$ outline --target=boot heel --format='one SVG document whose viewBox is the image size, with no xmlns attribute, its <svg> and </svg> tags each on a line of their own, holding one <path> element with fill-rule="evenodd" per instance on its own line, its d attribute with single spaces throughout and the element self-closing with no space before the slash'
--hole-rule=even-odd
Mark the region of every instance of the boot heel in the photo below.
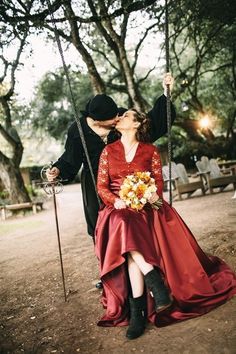
<svg viewBox="0 0 236 354">
<path fill-rule="evenodd" d="M 156 309 L 156 313 L 159 313 L 166 310 L 172 306 L 173 302 L 173 298 L 170 296 L 169 295 L 170 301 L 168 304 L 157 307 L 156 307 L 155 311 Z"/>
</svg>

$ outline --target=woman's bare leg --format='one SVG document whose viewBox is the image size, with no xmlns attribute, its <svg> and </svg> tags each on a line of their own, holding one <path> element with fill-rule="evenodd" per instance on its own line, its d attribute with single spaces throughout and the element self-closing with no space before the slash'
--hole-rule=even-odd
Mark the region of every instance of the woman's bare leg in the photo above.
<svg viewBox="0 0 236 354">
<path fill-rule="evenodd" d="M 128 270 L 131 286 L 133 298 L 136 298 L 142 296 L 144 291 L 144 280 L 143 275 L 138 266 L 133 259 L 129 253 L 128 258 Z"/>
<path fill-rule="evenodd" d="M 145 275 L 150 272 L 150 271 L 154 269 L 154 268 L 151 264 L 147 263 L 141 253 L 140 253 L 136 251 L 131 251 L 130 254 L 132 258 L 142 273 L 144 275 Z"/>
</svg>

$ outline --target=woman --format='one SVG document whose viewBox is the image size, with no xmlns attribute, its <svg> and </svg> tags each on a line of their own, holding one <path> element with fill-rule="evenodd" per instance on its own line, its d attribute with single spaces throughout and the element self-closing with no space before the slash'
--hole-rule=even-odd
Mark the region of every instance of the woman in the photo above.
<svg viewBox="0 0 236 354">
<path fill-rule="evenodd" d="M 151 207 L 162 196 L 163 184 L 160 156 L 155 146 L 147 143 L 148 119 L 133 109 L 126 112 L 115 127 L 122 134 L 121 139 L 105 147 L 100 158 L 98 177 L 98 192 L 106 206 L 99 213 L 96 231 L 96 243 L 95 248 L 100 264 L 100 273 L 103 284 L 103 305 L 107 312 L 97 325 L 104 326 L 116 326 L 129 325 L 126 335 L 130 340 L 136 338 L 144 332 L 146 319 L 158 326 L 162 326 L 204 314 L 232 297 L 236 292 L 236 276 L 232 271 L 223 261 L 216 257 L 206 255 L 200 248 L 192 234 L 173 207 L 164 201 L 159 210 Z M 147 204 L 139 211 L 126 207 L 126 203 L 119 197 L 120 188 L 126 176 L 134 173 L 149 171 L 155 180 L 157 192 L 152 193 Z"/>
</svg>

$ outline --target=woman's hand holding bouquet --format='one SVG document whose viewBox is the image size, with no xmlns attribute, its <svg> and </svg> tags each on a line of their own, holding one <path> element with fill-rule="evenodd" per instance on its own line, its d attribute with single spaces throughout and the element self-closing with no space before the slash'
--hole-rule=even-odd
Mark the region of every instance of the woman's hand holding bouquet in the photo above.
<svg viewBox="0 0 236 354">
<path fill-rule="evenodd" d="M 151 176 L 151 172 L 136 172 L 132 175 L 128 175 L 124 180 L 119 192 L 120 200 L 118 197 L 113 205 L 117 209 L 121 209 L 129 207 L 135 210 L 142 210 L 147 203 L 151 204 L 153 208 L 158 209 L 162 206 L 162 202 L 157 193 L 156 194 L 157 188 L 155 184 L 155 180 Z"/>
</svg>

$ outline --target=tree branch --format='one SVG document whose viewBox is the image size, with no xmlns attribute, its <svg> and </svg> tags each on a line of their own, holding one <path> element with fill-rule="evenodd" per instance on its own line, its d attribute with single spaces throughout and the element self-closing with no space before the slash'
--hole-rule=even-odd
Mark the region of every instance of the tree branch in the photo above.
<svg viewBox="0 0 236 354">
<path fill-rule="evenodd" d="M 14 16 L 11 16 L 7 15 L 7 11 L 9 8 L 9 1 L 6 5 L 2 4 L 0 6 L 0 19 L 4 22 L 15 24 L 23 23 L 27 23 L 31 21 L 35 23 L 43 23 L 48 15 L 50 15 L 50 13 L 49 9 L 47 9 L 39 13 L 35 14 L 30 14 L 30 13 L 27 8 L 27 10 L 24 16 L 17 16 L 15 13 L 16 9 L 13 2 L 13 6 Z M 61 0 L 55 0 L 53 4 L 51 4 L 51 8 L 53 13 L 57 11 L 60 8 L 61 4 Z M 67 20 L 65 19 L 67 18 L 63 19 L 63 22 Z M 50 22 L 52 22 L 51 19 Z"/>
<path fill-rule="evenodd" d="M 232 66 L 232 63 L 227 63 L 225 64 L 224 64 L 214 69 L 210 69 L 210 68 L 204 71 L 200 72 L 198 76 L 200 77 L 201 76 L 209 72 L 215 72 L 221 70 L 225 68 L 228 68 Z"/>
<path fill-rule="evenodd" d="M 0 82 L 1 84 L 4 80 L 7 74 L 7 70 L 9 65 L 10 65 L 8 61 L 2 56 L 4 55 L 1 55 L 0 58 L 2 60 L 4 67 L 3 75 L 0 77 Z"/>
<path fill-rule="evenodd" d="M 98 72 L 92 57 L 82 42 L 79 35 L 79 29 L 76 20 L 72 19 L 73 18 L 74 18 L 73 14 L 74 14 L 70 1 L 65 0 L 64 3 L 65 9 L 65 13 L 68 17 L 70 25 L 71 31 L 71 36 L 72 42 L 76 49 L 78 50 L 87 66 L 93 89 L 95 93 L 104 93 L 106 90 L 104 83 L 101 77 Z"/>
<path fill-rule="evenodd" d="M 113 84 L 115 83 L 110 82 L 106 82 L 106 86 L 114 90 L 114 91 L 126 93 L 127 95 L 127 89 L 125 85 Z"/>
<path fill-rule="evenodd" d="M 4 96 L 6 100 L 9 100 L 12 95 L 13 95 L 15 86 L 15 71 L 16 71 L 19 64 L 20 58 L 21 55 L 28 35 L 28 28 L 27 28 L 24 34 L 22 39 L 20 41 L 20 45 L 17 52 L 16 59 L 13 61 L 11 71 L 11 85 L 8 91 Z"/>
<path fill-rule="evenodd" d="M 101 50 L 97 48 L 91 46 L 87 43 L 86 42 L 86 46 L 94 52 L 99 54 L 109 63 L 111 67 L 117 71 L 119 71 L 118 69 L 111 61 L 108 57 L 106 53 L 105 53 Z"/>
<path fill-rule="evenodd" d="M 14 149 L 16 149 L 18 145 L 18 143 L 4 128 L 0 123 L 0 132 L 4 138 L 13 148 Z"/>
<path fill-rule="evenodd" d="M 132 65 L 132 71 L 133 73 L 136 66 L 138 58 L 138 53 L 141 46 L 148 34 L 150 30 L 154 28 L 157 24 L 157 22 L 155 22 L 155 23 L 148 27 L 145 31 L 142 37 L 137 45 L 135 49 L 134 60 L 133 64 Z"/>
<path fill-rule="evenodd" d="M 139 79 L 137 83 L 139 84 L 137 85 L 139 85 L 148 78 L 148 77 L 153 70 L 155 70 L 156 66 L 152 67 L 154 68 L 151 68 L 143 78 Z"/>
<path fill-rule="evenodd" d="M 115 42 L 109 34 L 106 29 L 103 25 L 102 21 L 98 21 L 100 22 L 96 22 L 96 25 L 98 29 L 101 34 L 105 39 L 110 48 L 112 49 L 117 57 L 119 57 L 119 50 L 116 43 Z M 88 4 L 93 15 L 93 16 L 97 16 L 97 12 L 95 7 L 94 4 L 93 0 L 87 0 Z"/>
<path fill-rule="evenodd" d="M 129 18 L 129 14 L 127 13 L 125 13 L 124 16 L 121 26 L 120 37 L 121 35 L 121 40 L 124 44 L 125 40 L 127 31 L 127 27 Z"/>
<path fill-rule="evenodd" d="M 74 15 L 74 14 L 70 16 L 69 20 L 77 21 L 81 23 L 89 23 L 100 22 L 107 19 L 113 19 L 119 16 L 137 11 L 146 8 L 151 5 L 155 4 L 156 0 L 140 0 L 128 5 L 129 6 L 119 8 L 112 13 L 103 15 L 102 16 L 94 15 L 87 18 L 83 18 L 79 16 Z M 53 21 L 51 20 L 46 20 L 46 18 L 50 13 L 49 8 L 39 13 L 35 14 L 25 14 L 25 16 L 10 16 L 6 14 L 7 8 L 10 6 L 4 7 L 2 4 L 0 7 L 0 19 L 1 17 L 7 22 L 15 23 L 32 21 L 33 22 L 40 22 L 44 21 L 50 23 Z M 60 7 L 62 3 L 61 0 L 55 0 L 53 4 L 51 5 L 53 13 L 57 11 Z M 57 19 L 56 17 L 55 22 L 65 22 L 69 19 L 66 17 L 62 17 Z"/>
</svg>

